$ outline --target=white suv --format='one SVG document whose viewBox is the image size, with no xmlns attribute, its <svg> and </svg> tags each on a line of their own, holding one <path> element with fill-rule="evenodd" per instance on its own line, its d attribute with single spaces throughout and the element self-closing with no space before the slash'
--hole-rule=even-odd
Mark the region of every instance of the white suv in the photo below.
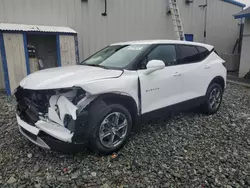
<svg viewBox="0 0 250 188">
<path fill-rule="evenodd" d="M 17 108 L 17 116 L 20 132 L 32 142 L 44 148 L 70 152 L 88 147 L 97 153 L 108 154 L 120 149 L 127 139 L 131 132 L 139 128 L 141 123 L 153 118 L 166 115 L 177 110 L 182 110 L 187 108 L 200 107 L 205 113 L 210 114 L 216 113 L 220 106 L 224 89 L 226 85 L 226 70 L 223 65 L 224 61 L 215 52 L 213 46 L 205 44 L 181 41 L 161 40 L 139 41 L 113 44 L 103 49 L 87 59 L 79 65 L 47 69 L 36 72 L 28 76 L 20 82 L 20 86 L 16 90 L 15 95 L 18 103 Z"/>
</svg>

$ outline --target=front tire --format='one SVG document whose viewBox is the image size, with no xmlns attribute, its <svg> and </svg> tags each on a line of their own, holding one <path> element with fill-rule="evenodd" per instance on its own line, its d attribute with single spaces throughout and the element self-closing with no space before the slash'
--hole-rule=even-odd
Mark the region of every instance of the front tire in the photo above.
<svg viewBox="0 0 250 188">
<path fill-rule="evenodd" d="M 110 110 L 108 114 L 101 118 L 99 117 L 95 117 L 100 119 L 95 127 L 92 134 L 91 134 L 89 142 L 90 142 L 90 149 L 94 152 L 98 154 L 100 154 L 107 155 L 119 150 L 124 145 L 128 138 L 131 132 L 132 124 L 132 118 L 129 112 L 126 108 L 119 104 L 111 104 L 108 106 Z"/>
<path fill-rule="evenodd" d="M 216 84 L 218 83 L 214 83 L 209 86 L 209 87 L 206 94 L 206 98 L 205 102 L 202 107 L 204 113 L 209 115 L 214 114 L 217 112 L 220 107 L 222 100 L 223 90 L 221 86 L 222 85 Z"/>
</svg>

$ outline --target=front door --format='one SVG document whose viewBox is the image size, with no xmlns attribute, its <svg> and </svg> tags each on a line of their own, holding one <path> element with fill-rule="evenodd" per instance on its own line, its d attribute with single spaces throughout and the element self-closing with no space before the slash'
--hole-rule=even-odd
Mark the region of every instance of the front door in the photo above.
<svg viewBox="0 0 250 188">
<path fill-rule="evenodd" d="M 141 70 L 138 70 L 138 75 L 140 80 L 141 92 L 141 108 L 142 114 L 163 108 L 177 103 L 182 102 L 182 90 L 183 84 L 182 75 L 179 69 L 176 65 L 176 50 L 175 45 L 168 45 L 163 44 L 157 46 L 147 55 L 145 59 L 140 66 Z M 164 69 L 154 72 L 148 75 L 145 75 L 146 65 L 150 60 L 161 60 L 167 65 Z"/>
</svg>

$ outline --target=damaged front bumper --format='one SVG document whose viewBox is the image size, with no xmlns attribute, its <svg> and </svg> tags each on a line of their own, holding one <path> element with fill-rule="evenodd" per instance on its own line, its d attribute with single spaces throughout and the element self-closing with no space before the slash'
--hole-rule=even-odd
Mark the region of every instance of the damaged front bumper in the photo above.
<svg viewBox="0 0 250 188">
<path fill-rule="evenodd" d="M 83 150 L 87 144 L 88 136 L 88 129 L 87 124 L 88 114 L 85 108 L 94 98 L 93 96 L 88 97 L 86 96 L 76 99 L 78 96 L 76 90 L 59 93 L 50 93 L 49 95 L 46 93 L 39 93 L 39 91 L 32 91 L 19 88 L 15 95 L 18 103 L 16 116 L 20 132 L 28 139 L 35 144 L 43 148 L 66 152 L 71 152 Z"/>
<path fill-rule="evenodd" d="M 56 151 L 67 152 L 73 152 L 82 151 L 88 144 L 87 140 L 78 143 L 66 142 L 72 139 L 73 134 L 65 131 L 66 130 L 62 129 L 55 124 L 51 124 L 42 121 L 38 122 L 36 126 L 33 126 L 29 124 L 24 121 L 16 114 L 17 121 L 19 128 L 19 130 L 23 136 L 24 136 L 33 143 L 42 148 L 47 149 L 51 149 Z M 52 132 L 51 129 L 55 129 Z"/>
</svg>

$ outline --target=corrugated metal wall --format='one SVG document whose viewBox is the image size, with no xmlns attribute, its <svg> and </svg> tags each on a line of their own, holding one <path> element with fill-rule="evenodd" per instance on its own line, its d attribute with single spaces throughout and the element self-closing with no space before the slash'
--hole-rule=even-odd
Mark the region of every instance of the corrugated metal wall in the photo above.
<svg viewBox="0 0 250 188">
<path fill-rule="evenodd" d="M 81 0 L 0 0 L 0 22 L 16 23 L 23 24 L 51 25 L 58 26 L 67 26 L 79 32 L 78 36 L 80 40 L 82 39 L 82 35 L 81 31 L 83 26 L 81 12 Z M 83 44 L 80 41 L 79 45 Z M 82 46 L 79 47 L 82 49 Z"/>
<path fill-rule="evenodd" d="M 174 35 L 171 17 L 166 15 L 167 0 L 163 0 L 116 0 L 107 0 L 107 6 L 108 4 L 107 12 L 108 16 L 104 17 L 100 15 L 104 10 L 104 1 L 100 0 L 93 0 L 86 3 L 82 2 L 82 12 L 83 28 L 84 37 L 83 39 L 84 55 L 89 55 L 99 49 L 111 43 L 115 42 L 131 40 L 152 39 L 161 39 L 174 38 Z"/>
<path fill-rule="evenodd" d="M 183 0 L 179 1 L 178 0 L 179 4 L 180 12 L 184 28 L 184 32 L 187 34 L 194 34 L 194 41 L 200 42 L 204 42 L 204 27 L 205 13 L 204 9 L 199 7 L 199 5 L 203 5 L 205 4 L 205 0 L 196 0 L 192 3 L 188 5 L 186 4 L 184 0 L 182 1 Z M 212 0 L 208 0 L 210 1 Z"/>
<path fill-rule="evenodd" d="M 231 53 L 236 41 L 239 36 L 240 26 L 238 25 L 239 21 L 234 19 L 233 14 L 235 14 L 242 10 L 242 8 L 238 6 L 218 0 L 208 0 L 207 11 L 207 31 L 206 29 L 207 37 L 205 42 L 204 38 L 204 33 L 205 13 L 205 9 L 198 6 L 206 4 L 205 0 L 195 0 L 191 5 L 186 5 L 185 1 L 179 1 L 179 5 L 183 22 L 184 28 L 184 32 L 189 34 L 190 33 L 194 33 L 194 41 L 200 42 L 204 42 L 214 45 L 217 52 L 221 54 L 226 53 Z"/>
<path fill-rule="evenodd" d="M 90 0 L 86 1 L 76 0 L 0 0 L 0 22 L 35 24 L 63 26 L 67 26 L 72 28 L 78 32 L 79 44 L 80 60 L 82 60 L 97 50 L 113 42 L 131 40 L 165 38 L 171 39 L 175 38 L 172 25 L 171 16 L 166 15 L 167 0 L 107 0 L 108 6 L 107 16 L 103 17 L 101 14 L 104 10 L 104 0 Z M 208 0 L 208 9 L 207 42 L 214 45 L 219 53 L 230 52 L 238 36 L 238 30 L 237 21 L 233 19 L 232 15 L 240 11 L 240 7 L 218 0 Z M 194 34 L 194 40 L 203 42 L 204 22 L 205 11 L 198 6 L 205 3 L 205 0 L 195 0 L 191 5 L 186 5 L 184 0 L 179 0 L 180 9 L 185 33 Z"/>
<path fill-rule="evenodd" d="M 229 3 L 226 3 L 222 1 L 214 0 L 208 0 L 208 16 L 207 21 L 208 19 L 207 28 L 207 42 L 214 44 L 215 47 L 218 53 L 232 53 L 234 45 L 235 45 L 236 41 L 239 37 L 240 29 L 239 20 L 234 19 L 233 14 L 239 13 L 242 9 L 242 8 Z"/>
</svg>

